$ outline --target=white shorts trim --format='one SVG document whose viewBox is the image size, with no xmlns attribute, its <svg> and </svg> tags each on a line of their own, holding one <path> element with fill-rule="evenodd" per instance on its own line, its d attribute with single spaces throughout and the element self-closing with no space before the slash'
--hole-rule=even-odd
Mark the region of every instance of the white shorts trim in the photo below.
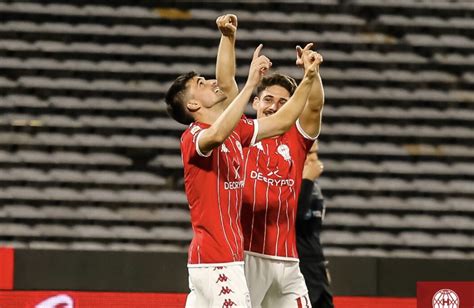
<svg viewBox="0 0 474 308">
<path fill-rule="evenodd" d="M 299 259 L 297 258 L 285 257 L 279 256 L 275 256 L 263 254 L 258 253 L 250 251 L 244 251 L 245 256 L 246 255 L 250 255 L 266 259 L 268 259 L 280 261 L 297 262 L 299 263 Z"/>
<path fill-rule="evenodd" d="M 231 266 L 244 265 L 244 261 L 239 261 L 235 262 L 217 263 L 209 263 L 191 264 L 187 264 L 187 267 L 190 268 L 197 268 L 210 267 Z"/>
</svg>

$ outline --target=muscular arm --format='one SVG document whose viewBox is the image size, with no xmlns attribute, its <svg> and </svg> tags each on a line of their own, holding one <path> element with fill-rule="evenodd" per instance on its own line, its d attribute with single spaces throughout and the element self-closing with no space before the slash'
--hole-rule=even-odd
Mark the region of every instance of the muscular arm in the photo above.
<svg viewBox="0 0 474 308">
<path fill-rule="evenodd" d="M 198 146 L 202 153 L 207 153 L 224 142 L 228 138 L 239 121 L 249 100 L 254 88 L 271 65 L 270 61 L 267 57 L 258 55 L 263 45 L 259 45 L 255 51 L 253 57 L 249 72 L 248 80 L 242 90 L 232 102 L 209 128 L 204 130 L 199 137 Z"/>
<path fill-rule="evenodd" d="M 317 68 L 317 74 L 307 102 L 302 113 L 299 118 L 299 122 L 303 131 L 311 137 L 315 138 L 319 135 L 321 127 L 322 110 L 324 103 L 324 91 L 320 74 L 319 73 L 319 65 Z M 314 61 L 319 61 L 321 64 L 323 60 L 320 54 L 311 50 L 313 44 L 311 43 L 306 45 L 304 49 L 301 49 L 301 47 L 297 46 L 297 56 L 296 65 L 302 66 L 306 69 Z"/>
<path fill-rule="evenodd" d="M 259 123 L 259 133 L 257 136 L 257 140 L 259 140 L 279 135 L 287 132 L 300 116 L 304 109 L 310 94 L 313 92 L 312 87 L 319 77 L 319 66 L 322 61 L 322 56 L 318 57 L 314 55 L 310 58 L 311 53 L 315 53 L 310 50 L 312 44 L 308 44 L 303 51 L 302 61 L 304 61 L 305 69 L 305 74 L 303 79 L 287 103 L 274 114 L 268 117 L 258 119 Z M 314 95 L 319 95 L 317 90 Z"/>
<path fill-rule="evenodd" d="M 253 91 L 254 86 L 246 84 L 242 90 L 226 109 L 210 127 L 202 132 L 199 138 L 199 148 L 202 153 L 207 153 L 224 142 L 230 135 L 240 119 L 243 113 Z"/>
<path fill-rule="evenodd" d="M 235 15 L 230 14 L 219 17 L 216 21 L 217 26 L 222 33 L 218 50 L 216 62 L 216 77 L 219 88 L 228 96 L 224 103 L 227 107 L 238 94 L 238 87 L 235 78 L 236 68 L 235 45 L 235 41 L 237 25 L 237 18 Z"/>
<path fill-rule="evenodd" d="M 302 129 L 307 134 L 311 137 L 316 138 L 319 134 L 321 129 L 322 113 L 324 102 L 324 92 L 321 78 L 319 72 L 314 80 L 308 100 L 299 118 L 299 122 Z"/>
<path fill-rule="evenodd" d="M 267 138 L 280 135 L 289 130 L 290 128 L 296 121 L 302 112 L 309 95 L 315 76 L 315 72 L 316 62 L 314 62 L 308 70 L 292 96 L 277 112 L 270 116 L 258 119 L 259 131 L 257 137 L 257 141 Z"/>
</svg>

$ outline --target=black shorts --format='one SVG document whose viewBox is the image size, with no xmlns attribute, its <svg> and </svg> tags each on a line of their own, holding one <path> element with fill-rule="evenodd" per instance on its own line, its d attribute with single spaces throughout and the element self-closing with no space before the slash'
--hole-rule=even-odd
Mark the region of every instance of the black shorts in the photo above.
<svg viewBox="0 0 474 308">
<path fill-rule="evenodd" d="M 334 308 L 332 294 L 329 288 L 329 280 L 326 266 L 324 262 L 319 262 L 305 261 L 300 259 L 300 269 L 305 279 L 306 284 L 309 292 L 309 296 L 313 307 L 322 308 Z"/>
</svg>

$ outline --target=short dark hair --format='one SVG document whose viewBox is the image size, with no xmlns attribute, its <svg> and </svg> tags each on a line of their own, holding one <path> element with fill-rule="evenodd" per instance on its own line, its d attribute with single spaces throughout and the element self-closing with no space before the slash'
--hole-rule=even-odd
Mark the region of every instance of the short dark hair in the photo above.
<svg viewBox="0 0 474 308">
<path fill-rule="evenodd" d="M 291 77 L 278 73 L 274 73 L 274 74 L 267 76 L 263 77 L 258 86 L 256 92 L 258 97 L 266 88 L 267 88 L 274 85 L 278 85 L 286 89 L 290 94 L 290 96 L 292 96 L 297 86 L 296 81 Z"/>
<path fill-rule="evenodd" d="M 187 109 L 184 99 L 188 81 L 195 77 L 200 75 L 193 71 L 187 73 L 180 75 L 173 83 L 168 90 L 165 97 L 165 101 L 167 105 L 167 113 L 175 120 L 180 123 L 188 125 L 194 121 L 193 117 Z"/>
</svg>

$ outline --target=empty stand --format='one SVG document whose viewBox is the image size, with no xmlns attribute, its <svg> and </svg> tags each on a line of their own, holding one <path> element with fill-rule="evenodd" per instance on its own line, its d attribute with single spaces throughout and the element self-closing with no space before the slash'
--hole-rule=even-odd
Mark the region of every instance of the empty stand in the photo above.
<svg viewBox="0 0 474 308">
<path fill-rule="evenodd" d="M 263 41 L 265 54 L 272 59 L 274 69 L 301 79 L 303 72 L 294 66 L 294 45 L 314 41 L 324 58 L 321 74 L 325 85 L 326 103 L 319 148 L 326 170 L 320 181 L 328 209 L 323 236 L 327 255 L 427 258 L 472 258 L 474 211 L 474 136 L 472 132 L 474 117 L 474 46 L 473 23 L 474 5 L 465 1 L 366 0 L 280 1 L 276 7 L 269 1 L 251 1 L 242 6 L 232 2 L 209 2 L 206 8 L 195 2 L 182 4 L 178 1 L 138 2 L 118 0 L 102 1 L 27 0 L 0 3 L 0 163 L 0 245 L 41 249 L 157 251 L 185 251 L 192 236 L 185 193 L 178 137 L 185 128 L 168 117 L 163 99 L 170 82 L 181 73 L 195 69 L 208 78 L 214 75 L 218 35 L 214 19 L 224 12 L 235 12 L 239 18 L 237 53 L 237 82 L 244 83 L 248 69 L 248 61 L 256 45 Z M 173 18 L 160 6 L 183 9 L 181 18 Z"/>
</svg>

